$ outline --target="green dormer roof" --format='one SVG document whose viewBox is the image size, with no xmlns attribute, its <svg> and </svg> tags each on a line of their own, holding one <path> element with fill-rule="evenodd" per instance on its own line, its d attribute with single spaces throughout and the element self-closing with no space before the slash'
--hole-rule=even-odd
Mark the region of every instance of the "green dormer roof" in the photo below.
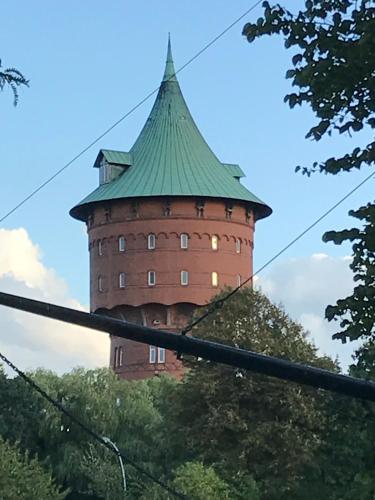
<svg viewBox="0 0 375 500">
<path fill-rule="evenodd" d="M 117 199 L 162 196 L 183 196 L 223 198 L 248 202 L 253 205 L 259 219 L 271 214 L 272 210 L 238 181 L 244 174 L 238 165 L 221 163 L 206 142 L 197 127 L 186 104 L 176 77 L 169 40 L 165 72 L 152 110 L 141 132 L 129 153 L 103 150 L 99 153 L 95 166 L 99 166 L 102 159 L 106 159 L 109 165 L 117 158 L 121 160 L 118 164 L 131 164 L 112 180 L 102 184 L 69 212 L 73 217 L 83 220 L 87 219 L 87 210 L 90 204 Z"/>
</svg>

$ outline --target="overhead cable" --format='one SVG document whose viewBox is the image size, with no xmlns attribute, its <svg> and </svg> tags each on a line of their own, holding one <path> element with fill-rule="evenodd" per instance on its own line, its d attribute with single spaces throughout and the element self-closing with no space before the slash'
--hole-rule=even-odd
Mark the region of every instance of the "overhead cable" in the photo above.
<svg viewBox="0 0 375 500">
<path fill-rule="evenodd" d="M 193 337 L 150 328 L 126 322 L 107 316 L 84 312 L 22 297 L 0 292 L 0 304 L 10 307 L 70 323 L 109 333 L 115 336 L 146 344 L 152 345 L 211 361 L 293 382 L 344 394 L 358 398 L 375 401 L 375 383 L 369 381 L 335 373 L 319 368 L 305 365 L 287 360 L 265 355 L 226 345 Z"/>
<path fill-rule="evenodd" d="M 26 203 L 51 182 L 81 157 L 96 144 L 127 118 L 136 110 L 153 96 L 159 90 L 159 86 L 149 93 L 134 106 L 116 121 L 95 139 L 85 147 L 69 161 L 65 164 L 36 188 L 32 191 L 16 205 L 0 218 L 0 224 L 12 214 Z M 261 3 L 264 0 L 258 0 L 249 8 L 209 42 L 176 71 L 167 80 L 173 79 L 173 77 L 181 72 L 200 56 L 229 31 Z"/>
<path fill-rule="evenodd" d="M 101 436 L 85 424 L 69 411 L 58 401 L 53 398 L 31 378 L 8 359 L 5 355 L 0 352 L 0 359 L 3 361 L 14 371 L 31 387 L 52 405 L 61 413 L 62 413 L 86 433 L 99 443 L 104 446 L 113 453 L 120 457 L 127 463 L 140 473 L 179 499 L 188 500 L 186 496 L 178 492 L 151 474 L 146 470 L 140 466 L 126 455 L 118 447 L 114 448 L 107 438 Z"/>
<path fill-rule="evenodd" d="M 317 225 L 347 199 L 372 178 L 374 177 L 374 172 L 372 172 L 347 193 L 306 228 L 259 268 L 238 286 L 219 299 L 215 299 L 205 306 L 207 309 L 203 314 L 199 316 L 187 325 L 181 332 L 184 335 L 189 332 L 203 320 L 215 312 L 219 308 L 229 299 L 233 296 L 242 288 L 247 284 L 252 281 L 255 276 L 257 276 L 266 268 Z"/>
</svg>

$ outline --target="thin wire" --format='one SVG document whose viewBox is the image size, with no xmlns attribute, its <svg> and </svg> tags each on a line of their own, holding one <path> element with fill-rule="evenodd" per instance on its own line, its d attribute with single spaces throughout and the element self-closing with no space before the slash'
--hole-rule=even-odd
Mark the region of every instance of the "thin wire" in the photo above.
<svg viewBox="0 0 375 500">
<path fill-rule="evenodd" d="M 179 499 L 188 500 L 188 497 L 176 491 L 160 480 L 138 465 L 120 450 L 116 451 L 105 439 L 87 426 L 71 413 L 58 401 L 54 399 L 46 392 L 34 381 L 20 369 L 15 366 L 5 355 L 0 352 L 0 359 L 2 360 L 13 370 L 29 385 L 58 410 L 66 416 L 73 422 L 94 439 L 104 446 L 117 456 L 119 456 L 139 472 L 147 477 L 154 482 Z"/>
<path fill-rule="evenodd" d="M 206 306 L 208 307 L 207 311 L 186 326 L 181 332 L 184 335 L 191 331 L 193 328 L 206 318 L 212 314 L 218 309 L 230 298 L 234 295 L 243 287 L 253 279 L 255 275 L 259 274 L 272 263 L 287 250 L 292 246 L 310 231 L 347 199 L 373 177 L 375 173 L 371 172 L 367 177 L 358 184 L 312 223 L 285 246 L 243 282 L 222 298 L 211 302 Z"/>
<path fill-rule="evenodd" d="M 0 218 L 0 223 L 1 223 L 33 197 L 82 156 L 128 117 L 155 94 L 159 90 L 159 86 L 158 86 L 121 117 L 101 134 L 58 170 L 35 189 L 15 206 L 6 213 Z M 184 64 L 172 75 L 167 79 L 169 80 L 181 72 L 201 55 L 222 37 L 244 18 L 247 15 L 259 5 L 264 0 L 258 0 L 248 9 L 208 43 Z"/>
</svg>

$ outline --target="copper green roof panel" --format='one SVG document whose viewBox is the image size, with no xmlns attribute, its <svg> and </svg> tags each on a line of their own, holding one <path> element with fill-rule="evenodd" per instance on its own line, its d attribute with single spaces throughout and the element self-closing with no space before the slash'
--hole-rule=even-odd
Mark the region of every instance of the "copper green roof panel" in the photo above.
<svg viewBox="0 0 375 500">
<path fill-rule="evenodd" d="M 222 163 L 223 167 L 227 169 L 227 170 L 232 176 L 233 177 L 237 179 L 244 177 L 245 177 L 245 175 L 241 168 L 238 164 L 232 164 Z"/>
<path fill-rule="evenodd" d="M 169 42 L 165 73 L 151 112 L 142 130 L 130 152 L 132 163 L 122 174 L 113 181 L 100 186 L 70 211 L 72 216 L 81 219 L 86 219 L 87 204 L 125 198 L 160 196 L 179 196 L 210 197 L 242 200 L 256 204 L 258 218 L 268 216 L 273 210 L 243 186 L 234 175 L 236 169 L 237 177 L 244 175 L 240 167 L 221 163 L 206 142 L 197 127 L 186 104 L 176 77 Z"/>
</svg>

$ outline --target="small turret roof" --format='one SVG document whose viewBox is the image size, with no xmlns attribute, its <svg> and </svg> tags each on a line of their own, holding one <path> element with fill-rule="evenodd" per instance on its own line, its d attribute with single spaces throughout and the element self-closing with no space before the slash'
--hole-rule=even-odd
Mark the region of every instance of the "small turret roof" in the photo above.
<svg viewBox="0 0 375 500">
<path fill-rule="evenodd" d="M 131 157 L 131 163 L 120 175 L 110 182 L 102 184 L 69 212 L 74 218 L 86 220 L 88 205 L 93 203 L 125 198 L 164 196 L 186 196 L 222 198 L 245 201 L 254 205 L 258 218 L 269 216 L 273 210 L 243 186 L 238 179 L 244 175 L 240 167 L 220 162 L 208 145 L 198 129 L 191 115 L 181 91 L 175 72 L 171 48 L 171 43 L 169 38 L 165 72 L 152 110 L 141 132 L 129 153 L 122 153 Z M 102 149 L 94 166 L 98 166 L 98 159 L 108 156 Z"/>
</svg>

